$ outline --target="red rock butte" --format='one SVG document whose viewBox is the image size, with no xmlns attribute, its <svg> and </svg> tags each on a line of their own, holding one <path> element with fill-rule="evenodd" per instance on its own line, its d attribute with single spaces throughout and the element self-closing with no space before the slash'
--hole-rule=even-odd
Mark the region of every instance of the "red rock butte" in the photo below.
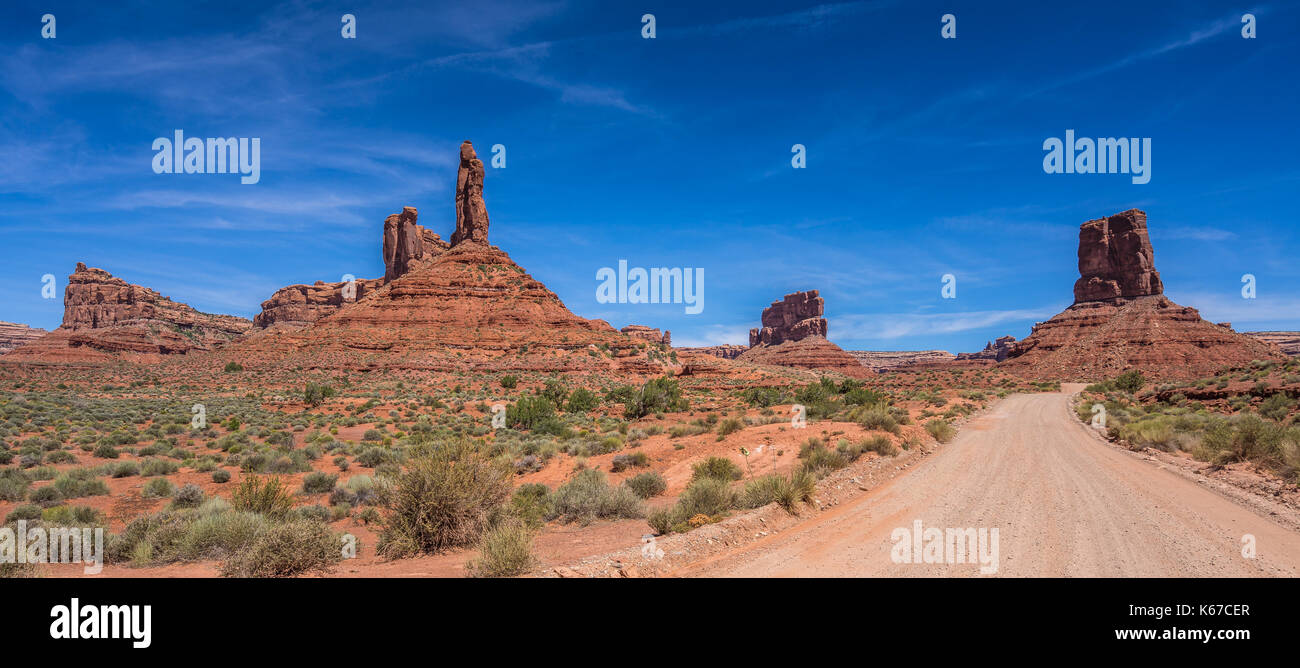
<svg viewBox="0 0 1300 668">
<path fill-rule="evenodd" d="M 787 294 L 782 300 L 774 302 L 761 313 L 762 328 L 750 329 L 750 348 L 735 358 L 740 362 L 833 371 L 856 377 L 869 376 L 873 373 L 852 355 L 826 339 L 828 324 L 824 316 L 824 301 L 816 290 Z"/>
<path fill-rule="evenodd" d="M 173 301 L 149 288 L 127 283 L 103 270 L 78 263 L 65 288 L 63 321 L 59 328 L 9 352 L 3 358 L 8 362 L 68 362 L 75 363 L 108 361 L 124 356 L 141 361 L 149 361 L 160 356 L 213 350 L 248 331 L 253 326 L 249 320 L 232 316 L 202 313 L 185 304 Z"/>
<path fill-rule="evenodd" d="M 1204 321 L 1196 309 L 1176 304 L 1163 295 L 1164 286 L 1154 265 L 1154 254 L 1147 231 L 1147 215 L 1134 209 L 1081 224 L 1078 255 L 1080 276 L 1074 287 L 1075 303 L 1048 321 L 1036 324 L 1028 337 L 1012 345 L 1000 367 L 1030 378 L 1087 381 L 1109 378 L 1135 368 L 1154 378 L 1190 378 L 1212 374 L 1223 367 L 1240 366 L 1255 360 L 1278 360 L 1284 357 L 1277 347 L 1234 331 L 1228 326 Z"/>
<path fill-rule="evenodd" d="M 439 370 L 623 371 L 637 373 L 668 373 L 681 366 L 666 354 L 648 354 L 646 342 L 668 351 L 668 334 L 635 325 L 622 334 L 602 320 L 586 320 L 570 312 L 556 295 L 488 241 L 489 220 L 483 194 L 484 169 L 469 141 L 462 143 L 454 204 L 456 220 L 450 244 L 417 223 L 418 211 L 410 206 L 386 219 L 383 229 L 383 253 L 386 269 L 384 278 L 283 288 L 266 301 L 257 320 L 259 330 L 215 355 L 249 364 L 289 364 L 314 368 L 391 368 Z"/>
</svg>

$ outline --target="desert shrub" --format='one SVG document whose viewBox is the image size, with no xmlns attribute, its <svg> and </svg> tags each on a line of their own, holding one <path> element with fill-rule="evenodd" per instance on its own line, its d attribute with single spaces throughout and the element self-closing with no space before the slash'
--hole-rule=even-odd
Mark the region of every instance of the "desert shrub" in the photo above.
<svg viewBox="0 0 1300 668">
<path fill-rule="evenodd" d="M 766 475 L 747 482 L 739 498 L 739 504 L 746 508 L 758 508 L 774 502 L 782 506 L 787 512 L 796 513 L 800 502 L 809 502 L 813 497 L 815 490 L 815 479 L 806 470 L 799 468 L 788 477 L 775 474 Z"/>
<path fill-rule="evenodd" d="M 1135 369 L 1124 373 L 1117 377 L 1113 382 L 1114 387 L 1122 391 L 1132 394 L 1138 392 L 1145 384 L 1145 378 L 1139 370 Z"/>
<path fill-rule="evenodd" d="M 887 407 L 879 405 L 866 405 L 854 409 L 849 413 L 849 417 L 852 421 L 856 422 L 865 429 L 880 430 L 895 434 L 899 434 L 900 430 L 898 421 Z"/>
<path fill-rule="evenodd" d="M 692 481 L 708 478 L 730 482 L 741 478 L 743 473 L 739 465 L 725 457 L 712 456 L 703 461 L 693 465 Z"/>
<path fill-rule="evenodd" d="M 230 472 L 224 469 L 217 469 L 212 472 L 212 479 L 214 483 L 227 483 L 231 478 Z"/>
<path fill-rule="evenodd" d="M 510 507 L 512 513 L 517 517 L 531 526 L 539 526 L 550 515 L 552 503 L 550 490 L 546 485 L 537 483 L 528 483 L 521 486 L 515 490 L 511 498 Z"/>
<path fill-rule="evenodd" d="M 628 419 L 637 419 L 652 413 L 682 411 L 686 410 L 690 407 L 682 395 L 678 382 L 670 377 L 664 376 L 649 381 L 625 403 L 624 417 Z"/>
<path fill-rule="evenodd" d="M 311 572 L 326 571 L 342 560 L 342 546 L 337 536 L 322 523 L 310 520 L 296 520 L 270 524 L 263 528 L 249 546 L 234 555 L 221 565 L 221 574 L 226 577 L 291 577 Z"/>
<path fill-rule="evenodd" d="M 196 507 L 203 503 L 205 496 L 201 488 L 193 483 L 188 483 L 184 485 L 172 495 L 172 506 L 179 508 L 191 508 Z M 158 481 L 163 479 L 155 479 L 151 484 Z"/>
<path fill-rule="evenodd" d="M 632 477 L 624 482 L 639 498 L 647 499 L 661 494 L 665 492 L 667 488 L 666 482 L 662 475 L 656 472 L 645 472 Z"/>
<path fill-rule="evenodd" d="M 1295 406 L 1295 401 L 1291 399 L 1284 393 L 1275 393 L 1261 403 L 1259 409 L 1259 413 L 1265 417 L 1279 422 L 1285 419 L 1288 414 Z"/>
<path fill-rule="evenodd" d="M 109 475 L 114 478 L 119 478 L 135 476 L 140 474 L 140 468 L 137 462 L 131 461 L 124 461 L 113 464 L 109 470 Z"/>
<path fill-rule="evenodd" d="M 899 454 L 900 450 L 889 437 L 882 435 L 875 435 L 860 442 L 859 446 L 862 452 L 868 451 L 875 452 L 882 456 L 895 456 Z"/>
<path fill-rule="evenodd" d="M 109 490 L 106 484 L 97 478 L 95 472 L 89 469 L 74 469 L 65 472 L 57 477 L 52 484 L 66 499 L 78 498 L 89 496 L 101 496 L 109 494 Z"/>
<path fill-rule="evenodd" d="M 178 465 L 174 462 L 168 460 L 151 458 L 143 461 L 141 465 L 141 475 L 147 477 L 161 476 L 176 473 L 179 469 Z"/>
<path fill-rule="evenodd" d="M 198 518 L 193 521 L 178 544 L 176 556 L 184 560 L 215 559 L 224 559 L 244 549 L 252 543 L 269 522 L 264 516 L 255 513 L 236 511 L 206 512 L 200 510 Z"/>
<path fill-rule="evenodd" d="M 338 478 L 337 474 L 328 474 L 321 472 L 312 472 L 304 476 L 302 484 L 303 492 L 308 494 L 325 493 L 331 492 L 335 488 Z"/>
<path fill-rule="evenodd" d="M 232 361 L 226 364 L 224 368 L 224 372 L 231 373 L 243 371 L 243 366 L 236 362 Z"/>
<path fill-rule="evenodd" d="M 703 524 L 698 518 L 704 518 L 705 523 L 719 519 L 738 504 L 738 497 L 726 481 L 714 478 L 706 477 L 694 480 L 680 495 L 676 504 L 670 508 L 656 511 L 649 516 L 648 522 L 657 533 L 682 532 Z"/>
<path fill-rule="evenodd" d="M 49 485 L 33 490 L 28 496 L 30 501 L 35 504 L 45 507 L 54 506 L 61 502 L 64 498 L 58 489 L 51 485 Z"/>
<path fill-rule="evenodd" d="M 0 473 L 0 501 L 18 502 L 24 499 L 31 480 L 20 471 L 13 469 L 2 469 Z"/>
<path fill-rule="evenodd" d="M 370 447 L 361 452 L 356 459 L 357 463 L 364 467 L 371 468 L 376 468 L 390 459 L 389 452 L 381 447 Z"/>
<path fill-rule="evenodd" d="M 272 517 L 283 516 L 292 507 L 292 495 L 279 477 L 263 477 L 248 475 L 243 478 L 232 493 L 231 502 L 234 509 L 242 511 L 259 513 Z"/>
<path fill-rule="evenodd" d="M 507 463 L 491 460 L 466 440 L 454 440 L 439 445 L 408 461 L 407 470 L 398 476 L 391 506 L 392 510 L 378 544 L 379 553 L 390 558 L 408 556 L 418 553 L 436 553 L 447 549 L 476 543 L 488 525 L 489 518 L 510 495 L 512 471 Z"/>
<path fill-rule="evenodd" d="M 506 409 L 506 425 L 511 428 L 529 430 L 555 420 L 555 407 L 546 397 L 539 395 L 527 395 L 521 397 Z"/>
<path fill-rule="evenodd" d="M 470 572 L 474 577 L 510 577 L 524 574 L 536 566 L 537 560 L 532 551 L 533 531 L 525 522 L 517 520 L 511 521 L 507 520 L 499 523 L 484 533 L 478 545 L 479 556 L 467 565 Z"/>
<path fill-rule="evenodd" d="M 592 392 L 585 388 L 578 388 L 569 395 L 565 410 L 570 413 L 587 413 L 596 408 L 599 402 L 599 398 Z"/>
<path fill-rule="evenodd" d="M 142 491 L 143 498 L 167 498 L 172 496 L 176 490 L 175 486 L 165 478 L 155 478 L 146 483 Z"/>
<path fill-rule="evenodd" d="M 617 455 L 612 459 L 611 466 L 611 472 L 617 473 L 635 467 L 643 467 L 648 466 L 649 462 L 648 456 L 641 452 Z"/>
<path fill-rule="evenodd" d="M 728 418 L 721 421 L 717 426 L 716 431 L 719 436 L 724 437 L 744 428 L 744 422 L 738 418 Z"/>
<path fill-rule="evenodd" d="M 593 469 L 587 469 L 578 473 L 568 482 L 558 488 L 553 495 L 549 519 L 558 519 L 562 522 L 579 522 L 585 525 L 596 519 L 631 518 L 641 517 L 643 513 L 640 498 L 625 486 L 609 487 L 604 473 Z"/>
<path fill-rule="evenodd" d="M 511 375 L 501 376 L 500 383 L 501 387 L 508 389 L 516 388 L 518 380 L 516 376 Z"/>
<path fill-rule="evenodd" d="M 307 382 L 304 388 L 303 395 L 303 402 L 313 407 L 318 407 L 328 398 L 334 396 L 335 392 L 334 388 L 328 386 L 316 384 L 312 382 Z"/>
<path fill-rule="evenodd" d="M 39 505 L 29 504 L 16 506 L 6 517 L 5 524 L 11 524 L 19 520 L 32 521 L 42 518 L 42 509 Z"/>
<path fill-rule="evenodd" d="M 94 456 L 100 458 L 117 459 L 120 455 L 118 449 L 108 444 L 104 444 L 96 447 L 93 453 Z"/>
<path fill-rule="evenodd" d="M 781 398 L 781 392 L 775 388 L 769 387 L 754 387 L 745 389 L 741 393 L 742 400 L 751 405 L 760 408 L 767 408 L 780 402 Z"/>
<path fill-rule="evenodd" d="M 956 430 L 947 420 L 937 419 L 925 423 L 924 427 L 928 433 L 941 443 L 948 443 L 956 436 Z"/>
</svg>

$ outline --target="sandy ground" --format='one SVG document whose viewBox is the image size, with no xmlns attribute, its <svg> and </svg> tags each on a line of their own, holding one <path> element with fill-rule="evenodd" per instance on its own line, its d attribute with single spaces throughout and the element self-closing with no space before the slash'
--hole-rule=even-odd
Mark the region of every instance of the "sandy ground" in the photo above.
<svg viewBox="0 0 1300 668">
<path fill-rule="evenodd" d="M 1227 577 L 1300 575 L 1300 534 L 1159 464 L 1102 442 L 1070 414 L 1070 395 L 1079 388 L 1067 386 L 1059 393 L 1012 396 L 964 426 L 956 440 L 921 462 L 913 471 L 852 500 L 807 518 L 790 528 L 677 569 L 667 575 L 765 577 L 926 576 L 981 577 L 979 563 L 894 563 L 892 534 L 898 527 L 912 530 L 917 519 L 925 529 L 998 528 L 997 576 L 1166 576 Z M 1254 536 L 1255 558 L 1243 557 L 1243 536 Z"/>
</svg>

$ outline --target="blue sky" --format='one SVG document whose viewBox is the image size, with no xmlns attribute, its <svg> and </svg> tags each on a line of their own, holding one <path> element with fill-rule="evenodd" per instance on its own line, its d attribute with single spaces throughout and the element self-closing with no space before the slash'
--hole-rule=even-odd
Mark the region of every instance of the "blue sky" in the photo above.
<svg viewBox="0 0 1300 668">
<path fill-rule="evenodd" d="M 470 138 L 486 162 L 493 144 L 506 146 L 506 169 L 488 168 L 485 191 L 493 240 L 583 317 L 669 328 L 678 346 L 744 342 L 766 304 L 796 290 L 819 289 L 826 299 L 831 339 L 848 349 L 971 351 L 1003 333 L 1019 336 L 1071 303 L 1079 223 L 1137 206 L 1148 212 L 1156 262 L 1171 298 L 1240 329 L 1300 329 L 1298 202 L 1300 9 L 1294 4 L 1143 3 L 851 2 L 845 3 L 480 1 L 472 3 L 196 3 L 9 2 L 0 13 L 0 279 L 9 287 L 0 318 L 52 329 L 61 321 L 62 301 L 41 299 L 41 275 L 56 275 L 60 298 L 66 277 L 80 260 L 204 310 L 252 317 L 274 290 L 286 284 L 382 275 L 381 228 L 384 216 L 415 205 L 422 224 L 450 237 L 458 144 Z M 154 174 L 152 142 L 180 128 L 190 137 L 261 137 L 261 181 L 243 186 L 236 175 Z M 1044 174 L 1042 141 L 1068 129 L 1080 136 L 1152 138 L 1151 182 L 1135 186 L 1126 174 Z M 595 272 L 622 259 L 633 266 L 704 267 L 704 312 L 687 316 L 681 304 L 600 304 Z M 357 16 L 357 40 L 339 36 L 343 13 Z M 1257 276 L 1258 298 L 1241 299 L 1241 275 Z M 1257 39 L 1241 38 L 1241 14 L 1257 16 Z M 941 39 L 941 15 L 956 15 L 957 39 Z M 41 15 L 56 15 L 56 39 L 41 39 Z M 941 299 L 941 276 L 957 277 L 957 299 Z M 656 15 L 656 39 L 642 39 L 641 15 Z M 807 168 L 791 167 L 793 144 L 807 146 Z"/>
</svg>

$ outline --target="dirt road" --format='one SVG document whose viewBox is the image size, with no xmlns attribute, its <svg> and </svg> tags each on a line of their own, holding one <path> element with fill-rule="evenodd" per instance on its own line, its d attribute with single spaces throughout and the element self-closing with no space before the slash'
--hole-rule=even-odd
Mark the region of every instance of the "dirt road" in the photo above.
<svg viewBox="0 0 1300 668">
<path fill-rule="evenodd" d="M 1300 572 L 1300 535 L 1154 462 L 1123 452 L 1096 439 L 1070 414 L 1070 387 L 1061 393 L 1012 396 L 965 425 L 958 437 L 907 474 L 854 500 L 815 515 L 789 529 L 673 572 L 678 576 L 807 577 L 882 576 L 1089 576 L 1112 577 L 1149 576 L 1297 576 Z M 969 548 L 966 558 L 947 546 L 947 530 L 977 529 L 964 540 L 949 541 Z M 998 529 L 996 543 L 986 530 L 982 564 L 997 570 L 981 575 L 978 529 Z M 915 563 L 895 563 L 904 543 L 923 546 L 910 557 Z M 1243 536 L 1254 535 L 1255 559 L 1243 557 Z M 926 545 L 931 545 L 931 556 L 963 563 L 925 563 Z M 932 528 L 946 531 L 941 541 L 923 531 Z M 921 521 L 920 543 L 910 535 Z"/>
</svg>

